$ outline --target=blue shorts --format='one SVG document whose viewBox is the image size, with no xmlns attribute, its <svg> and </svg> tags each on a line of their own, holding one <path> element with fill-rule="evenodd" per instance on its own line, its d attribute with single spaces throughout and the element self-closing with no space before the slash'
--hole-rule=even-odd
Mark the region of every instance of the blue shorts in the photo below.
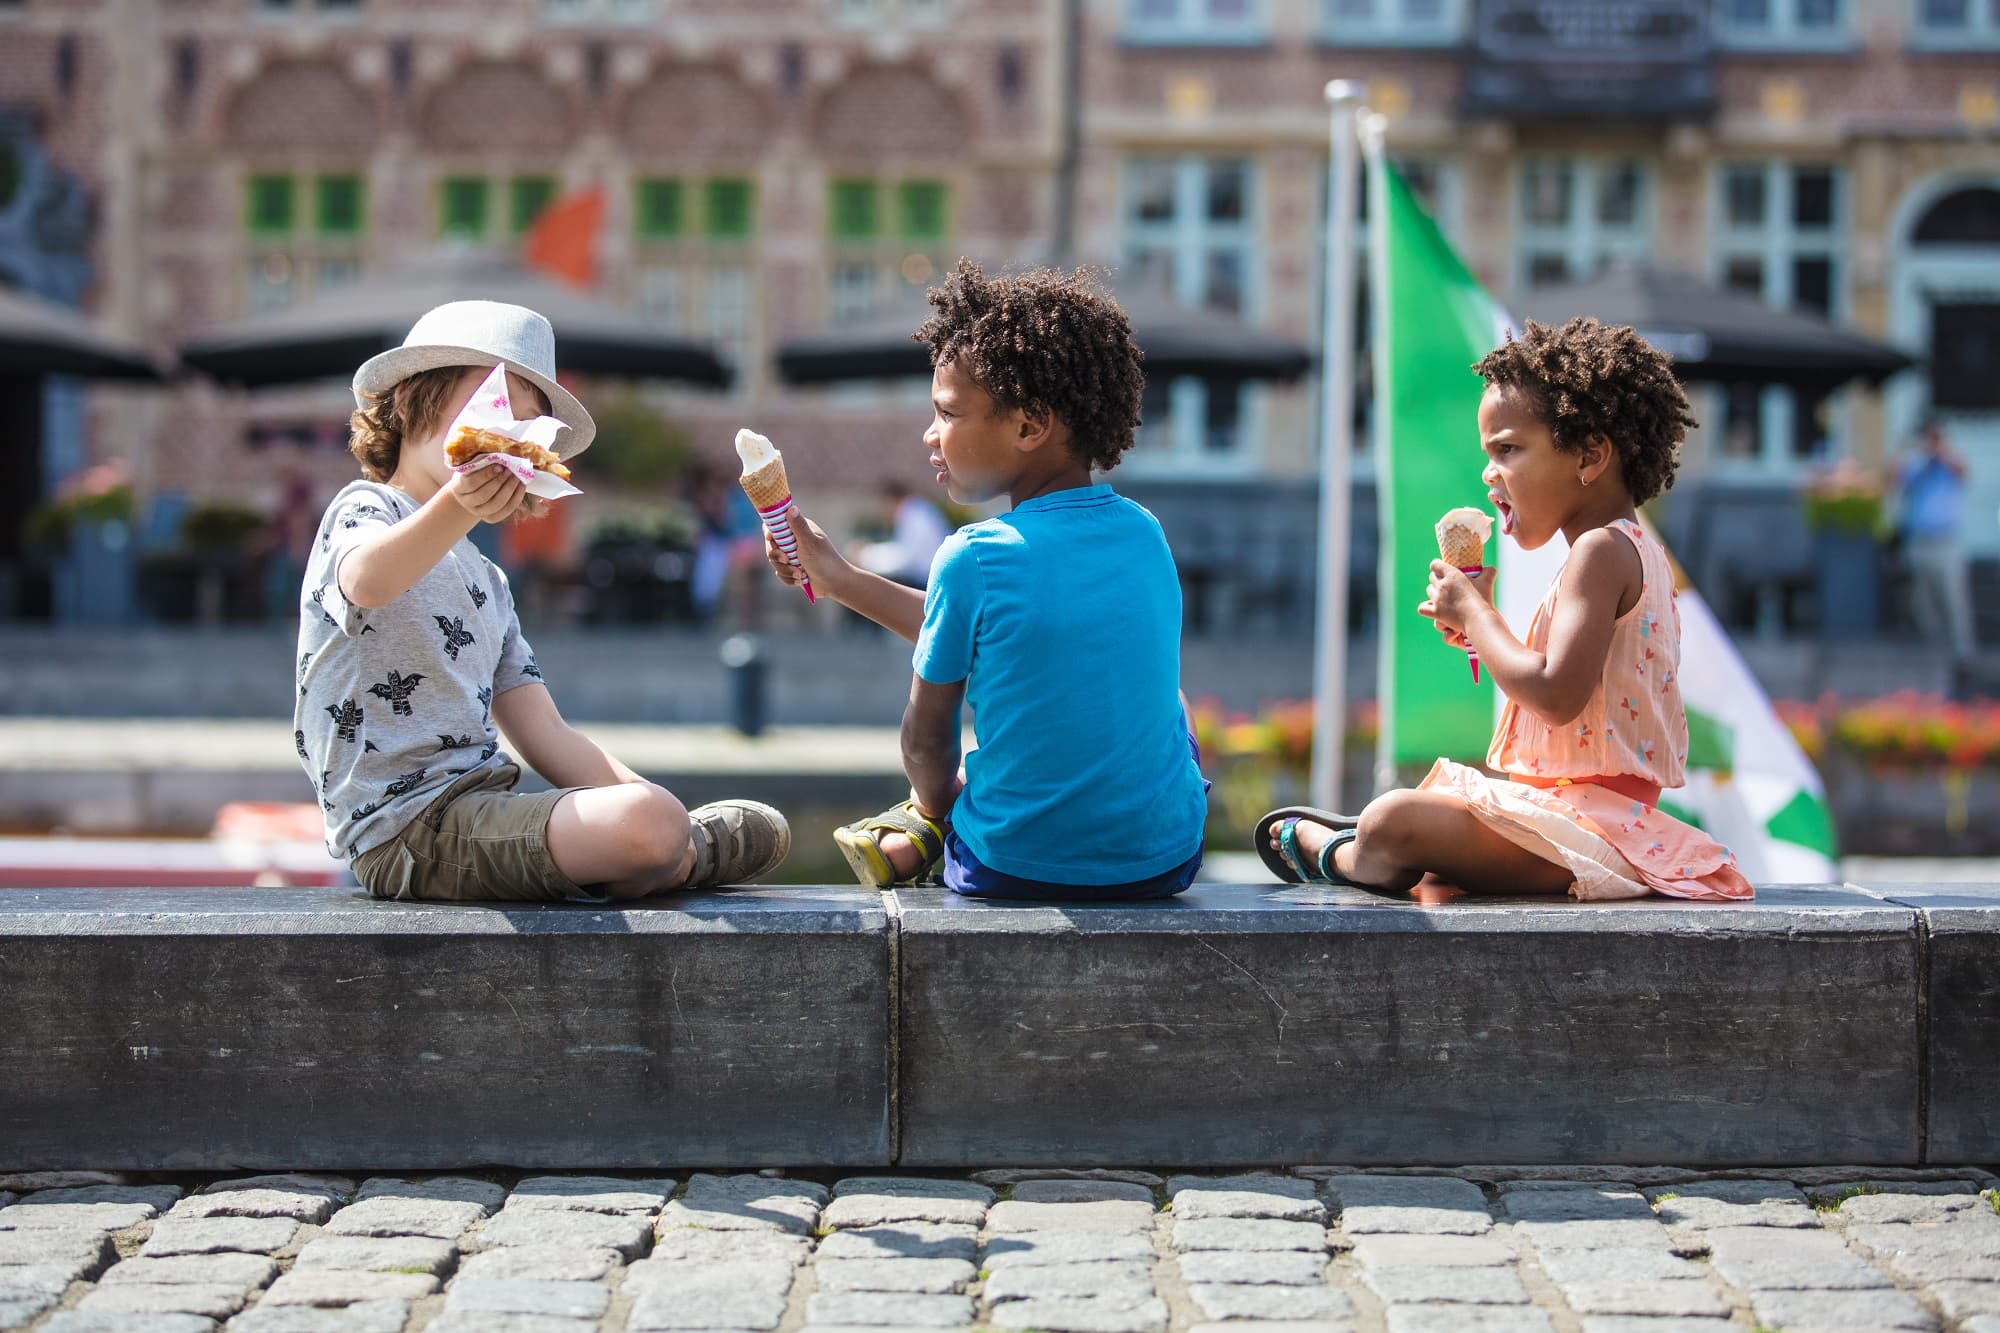
<svg viewBox="0 0 2000 1333">
<path fill-rule="evenodd" d="M 947 833 L 942 869 L 944 886 L 964 896 L 989 899 L 1055 901 L 1103 901 L 1159 899 L 1175 895 L 1190 887 L 1203 862 L 1203 853 L 1199 846 L 1192 857 L 1175 868 L 1143 880 L 1114 884 L 1090 885 L 1059 884 L 1023 878 L 986 867 L 953 831 Z M 1199 769 L 1201 755 L 1198 743 L 1190 732 L 1189 744 Z M 1205 790 L 1213 785 L 1204 780 Z"/>
</svg>

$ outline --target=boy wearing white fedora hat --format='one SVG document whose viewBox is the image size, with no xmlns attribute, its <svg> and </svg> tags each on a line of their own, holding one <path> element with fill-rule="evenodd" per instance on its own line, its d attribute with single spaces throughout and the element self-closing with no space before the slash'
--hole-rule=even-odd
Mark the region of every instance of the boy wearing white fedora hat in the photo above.
<svg viewBox="0 0 2000 1333">
<path fill-rule="evenodd" d="M 495 302 L 463 301 L 440 306 L 419 319 L 402 345 L 366 361 L 355 374 L 350 446 L 365 476 L 336 495 L 321 521 L 301 590 L 294 743 L 324 809 L 328 849 L 377 897 L 434 900 L 631 898 L 672 889 L 750 881 L 773 870 L 789 852 L 789 829 L 779 811 L 755 801 L 724 801 L 688 811 L 674 795 L 642 778 L 562 720 L 521 630 L 506 577 L 468 539 L 478 522 L 503 523 L 532 506 L 522 483 L 502 466 L 455 473 L 444 458 L 444 433 L 493 366 L 502 364 L 516 418 L 552 415 L 564 424 L 554 450 L 567 459 L 587 448 L 595 428 L 583 405 L 556 381 L 553 330 L 536 311 Z M 554 789 L 516 793 L 520 771 L 502 741 Z"/>
</svg>

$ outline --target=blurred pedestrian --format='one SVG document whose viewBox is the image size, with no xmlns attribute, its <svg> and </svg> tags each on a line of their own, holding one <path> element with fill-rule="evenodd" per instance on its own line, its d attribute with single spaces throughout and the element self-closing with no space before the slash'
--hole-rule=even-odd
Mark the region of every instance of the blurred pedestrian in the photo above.
<svg viewBox="0 0 2000 1333">
<path fill-rule="evenodd" d="M 934 556 L 950 534 L 950 524 L 934 502 L 916 494 L 900 479 L 887 482 L 882 491 L 893 513 L 893 534 L 888 540 L 868 543 L 859 548 L 857 562 L 864 568 L 903 585 L 921 589 L 927 586 Z"/>
<path fill-rule="evenodd" d="M 1968 561 L 1961 539 L 1966 485 L 1966 464 L 1950 445 L 1941 421 L 1930 416 L 1919 425 L 1919 447 L 1899 470 L 1897 485 L 1900 511 L 1898 529 L 1912 581 L 1913 609 L 1918 629 L 1927 641 L 1945 643 L 1950 651 L 1954 678 L 1961 676 L 1975 655 Z"/>
</svg>

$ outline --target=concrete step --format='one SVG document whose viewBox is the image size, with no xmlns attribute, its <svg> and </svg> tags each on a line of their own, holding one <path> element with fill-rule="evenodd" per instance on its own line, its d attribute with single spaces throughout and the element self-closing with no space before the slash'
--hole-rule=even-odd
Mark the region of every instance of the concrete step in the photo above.
<svg viewBox="0 0 2000 1333">
<path fill-rule="evenodd" d="M 2000 1087 L 2000 886 L 1768 887 L 1749 905 L 1478 900 L 1425 907 L 1327 888 L 1205 884 L 1167 903 L 1082 906 L 976 903 L 932 889 L 770 888 L 688 895 L 632 908 L 385 905 L 348 890 L 16 890 L 0 896 L 0 964 L 13 1020 L 0 1029 L 0 1169 L 66 1169 L 837 1166 L 1609 1163 L 1745 1166 L 1811 1162 L 1899 1165 L 2000 1159 L 1992 1106 Z"/>
</svg>

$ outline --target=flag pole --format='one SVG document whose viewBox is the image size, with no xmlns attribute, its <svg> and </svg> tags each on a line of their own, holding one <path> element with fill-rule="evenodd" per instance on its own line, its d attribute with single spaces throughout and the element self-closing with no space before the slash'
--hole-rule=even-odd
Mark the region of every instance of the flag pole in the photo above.
<svg viewBox="0 0 2000 1333">
<path fill-rule="evenodd" d="M 1354 241 L 1358 204 L 1358 159 L 1357 116 L 1367 87 L 1362 81 L 1333 80 L 1324 87 L 1330 109 L 1330 194 L 1326 228 L 1325 315 L 1322 348 L 1322 407 L 1318 567 L 1320 572 L 1315 642 L 1313 759 L 1309 783 L 1310 802 L 1323 809 L 1341 809 L 1346 699 L 1347 591 L 1350 531 L 1356 255 Z"/>
</svg>

